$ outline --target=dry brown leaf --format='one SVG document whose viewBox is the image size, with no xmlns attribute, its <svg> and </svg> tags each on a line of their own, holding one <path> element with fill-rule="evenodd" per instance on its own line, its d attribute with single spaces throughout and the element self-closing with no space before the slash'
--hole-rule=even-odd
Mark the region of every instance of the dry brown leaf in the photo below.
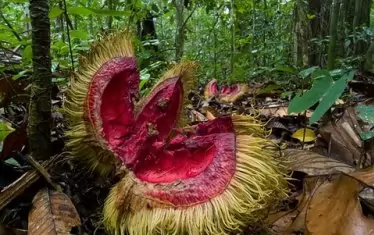
<svg viewBox="0 0 374 235">
<path fill-rule="evenodd" d="M 288 159 L 291 163 L 291 170 L 305 173 L 310 176 L 314 176 L 325 175 L 331 174 L 339 172 L 349 173 L 354 171 L 355 169 L 348 165 L 344 163 L 338 161 L 310 151 L 304 150 L 294 149 L 290 149 L 285 151 L 286 156 L 287 155 Z"/>
<path fill-rule="evenodd" d="M 201 122 L 209 120 L 206 118 L 208 117 L 206 117 L 201 113 L 195 110 L 191 110 L 191 121 L 194 122 Z"/>
<path fill-rule="evenodd" d="M 259 109 L 260 114 L 267 117 L 275 117 L 292 116 L 298 116 L 299 114 L 295 113 L 288 113 L 288 106 L 286 105 L 275 105 L 271 106 L 270 106 Z M 310 118 L 312 116 L 313 112 L 309 110 L 307 110 L 305 114 L 306 115 L 306 117 Z M 304 114 L 305 113 L 299 113 L 303 116 Z"/>
<path fill-rule="evenodd" d="M 212 107 L 210 106 L 204 106 L 203 108 L 202 106 L 202 111 L 204 112 L 206 117 L 207 117 L 208 120 L 213 120 L 217 117 L 219 116 L 219 112 Z"/>
<path fill-rule="evenodd" d="M 306 216 L 306 235 L 333 235 L 337 234 L 342 235 L 365 235 L 374 234 L 374 219 L 367 218 L 362 213 L 358 197 L 359 192 L 363 188 L 363 184 L 356 179 L 347 175 L 341 174 L 337 179 L 327 182 L 319 187 L 310 202 Z M 362 178 L 371 179 L 370 181 L 372 182 L 374 172 L 369 172 L 369 175 L 360 173 L 351 174 Z"/>
<path fill-rule="evenodd" d="M 81 224 L 79 216 L 77 211 L 73 204 L 67 195 L 63 193 L 46 189 L 41 189 L 35 196 L 33 200 L 33 207 L 29 213 L 28 230 L 28 235 L 48 235 L 52 234 L 59 235 L 66 235 L 70 234 L 72 228 Z"/>
<path fill-rule="evenodd" d="M 0 191 L 0 210 L 1 210 L 5 207 L 13 200 L 20 195 L 29 187 L 38 180 L 41 176 L 37 170 L 33 169 L 28 171 L 15 181 L 11 184 L 4 188 Z M 47 170 L 48 170 L 55 166 L 56 163 L 58 162 L 62 155 L 57 155 L 46 161 L 41 165 Z"/>
<path fill-rule="evenodd" d="M 358 118 L 353 108 L 349 106 L 345 111 L 342 117 L 336 122 L 331 122 L 331 121 L 321 128 L 320 128 L 319 132 L 324 140 L 328 143 L 330 147 L 329 151 L 332 158 L 342 161 L 350 165 L 362 164 L 363 148 L 362 150 L 363 144 L 358 133 L 361 133 L 362 131 L 358 122 Z"/>
<path fill-rule="evenodd" d="M 304 182 L 303 193 L 299 195 L 298 199 L 298 204 L 295 209 L 291 210 L 287 212 L 284 212 L 275 220 L 271 218 L 267 221 L 272 224 L 272 229 L 276 234 L 289 235 L 293 234 L 296 232 L 303 232 L 305 227 L 305 216 L 307 211 L 307 207 L 310 200 L 316 189 L 324 182 L 323 177 L 313 177 L 309 178 L 306 178 Z"/>
</svg>

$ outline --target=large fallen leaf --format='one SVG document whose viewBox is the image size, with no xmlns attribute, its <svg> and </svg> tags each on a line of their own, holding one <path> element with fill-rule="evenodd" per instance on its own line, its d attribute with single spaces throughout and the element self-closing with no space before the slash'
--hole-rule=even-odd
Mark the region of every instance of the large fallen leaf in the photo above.
<svg viewBox="0 0 374 235">
<path fill-rule="evenodd" d="M 25 173 L 15 181 L 4 188 L 0 190 L 0 211 L 16 198 L 19 196 L 28 188 L 39 179 L 41 175 L 40 174 L 37 170 L 33 169 L 31 170 L 30 170 Z M 57 162 L 60 160 L 62 155 L 56 155 L 52 157 L 47 161 L 46 161 L 41 165 L 47 170 L 49 170 L 56 166 Z"/>
<path fill-rule="evenodd" d="M 271 224 L 271 229 L 277 234 L 288 235 L 300 233 L 304 232 L 305 224 L 305 217 L 307 210 L 308 204 L 311 198 L 315 191 L 324 181 L 324 177 L 309 177 L 311 178 L 306 178 L 304 182 L 303 193 L 298 196 L 298 203 L 295 209 L 290 210 L 285 212 L 278 213 L 274 215 L 270 214 L 266 222 Z"/>
<path fill-rule="evenodd" d="M 290 166 L 291 170 L 305 173 L 310 176 L 314 176 L 327 175 L 340 172 L 349 173 L 354 171 L 355 169 L 348 165 L 344 163 L 310 151 L 304 150 L 294 149 L 290 149 L 285 151 L 287 157 L 291 164 Z"/>
<path fill-rule="evenodd" d="M 274 117 L 293 116 L 304 115 L 309 118 L 314 113 L 310 110 L 305 111 L 307 112 L 297 113 L 288 113 L 288 107 L 285 105 L 268 105 L 270 106 L 263 107 L 257 111 L 260 113 L 260 114 L 266 117 Z"/>
<path fill-rule="evenodd" d="M 365 235 L 374 234 L 374 220 L 363 215 L 358 198 L 359 192 L 364 188 L 364 184 L 353 176 L 357 177 L 361 180 L 367 180 L 367 183 L 373 184 L 374 173 L 371 169 L 371 171 L 352 173 L 352 176 L 342 174 L 337 178 L 322 185 L 318 188 L 309 204 L 306 216 L 306 235 L 333 235 L 337 234 L 342 235 Z"/>
<path fill-rule="evenodd" d="M 353 107 L 348 107 L 345 111 L 342 117 L 336 122 L 331 122 L 331 121 L 321 128 L 319 130 L 323 140 L 329 145 L 329 156 L 333 158 L 344 162 L 350 165 L 360 165 L 364 162 L 363 159 L 363 144 L 359 135 L 362 131 L 361 127 L 357 120 L 358 118 Z"/>
<path fill-rule="evenodd" d="M 48 235 L 52 234 L 59 235 L 66 235 L 70 234 L 72 228 L 81 224 L 79 216 L 77 211 L 73 204 L 67 195 L 63 193 L 55 191 L 51 191 L 48 189 L 41 189 L 35 196 L 33 200 L 33 207 L 29 213 L 28 230 L 28 235 Z"/>
</svg>

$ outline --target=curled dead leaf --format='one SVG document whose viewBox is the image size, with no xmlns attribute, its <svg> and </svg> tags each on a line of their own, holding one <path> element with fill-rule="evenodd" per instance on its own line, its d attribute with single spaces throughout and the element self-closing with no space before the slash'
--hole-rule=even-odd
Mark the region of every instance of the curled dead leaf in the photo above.
<svg viewBox="0 0 374 235">
<path fill-rule="evenodd" d="M 306 235 L 318 235 L 322 234 L 327 235 L 333 235 L 337 234 L 342 235 L 365 235 L 374 234 L 374 220 L 363 215 L 358 198 L 359 193 L 364 186 L 359 180 L 349 175 L 341 174 L 338 178 L 331 181 L 327 181 L 318 188 L 309 204 L 306 216 Z M 370 173 L 373 175 L 374 171 Z"/>
<path fill-rule="evenodd" d="M 297 197 L 298 203 L 295 208 L 285 212 L 281 212 L 281 216 L 275 217 L 271 214 L 267 220 L 271 224 L 271 228 L 276 234 L 289 235 L 304 231 L 305 225 L 305 217 L 307 210 L 308 204 L 312 196 L 317 188 L 324 182 L 323 177 L 312 177 L 310 178 L 306 178 L 304 182 L 303 192 Z"/>
<path fill-rule="evenodd" d="M 294 149 L 290 149 L 285 151 L 288 159 L 291 163 L 290 166 L 291 170 L 305 173 L 310 176 L 328 175 L 330 174 L 342 172 L 347 173 L 353 172 L 355 169 L 348 165 L 342 162 L 324 156 L 310 151 L 304 150 Z"/>
<path fill-rule="evenodd" d="M 214 107 L 208 106 L 204 106 L 203 108 L 202 106 L 202 111 L 204 112 L 206 117 L 207 117 L 208 120 L 214 120 L 217 116 L 218 118 L 219 114 L 218 111 L 213 108 Z"/>
<path fill-rule="evenodd" d="M 72 228 L 80 225 L 81 223 L 78 213 L 76 209 L 71 201 L 67 195 L 63 193 L 46 189 L 41 189 L 35 196 L 33 200 L 33 207 L 29 213 L 28 230 L 28 235 L 48 235 L 52 234 L 61 235 L 65 235 L 70 234 Z"/>
</svg>

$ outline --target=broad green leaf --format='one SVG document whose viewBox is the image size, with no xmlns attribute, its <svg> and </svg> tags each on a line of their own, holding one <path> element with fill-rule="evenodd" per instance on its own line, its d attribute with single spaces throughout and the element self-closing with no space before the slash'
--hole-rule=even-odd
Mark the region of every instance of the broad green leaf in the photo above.
<svg viewBox="0 0 374 235">
<path fill-rule="evenodd" d="M 360 133 L 360 138 L 365 141 L 370 139 L 374 137 L 374 131 L 366 131 L 368 132 L 364 132 Z"/>
<path fill-rule="evenodd" d="M 24 70 L 20 72 L 12 77 L 13 80 L 16 80 L 22 77 L 24 77 L 27 72 L 30 72 L 26 70 Z"/>
<path fill-rule="evenodd" d="M 9 123 L 5 122 L 0 120 L 0 141 L 4 141 L 4 140 L 8 134 L 9 134 L 14 131 L 14 130 Z"/>
<path fill-rule="evenodd" d="M 83 7 L 69 7 L 67 10 L 68 13 L 71 14 L 79 15 L 83 16 L 87 16 L 93 14 L 93 12 L 87 8 Z"/>
<path fill-rule="evenodd" d="M 343 76 L 342 78 L 335 82 L 331 87 L 326 94 L 322 99 L 316 109 L 313 113 L 310 119 L 310 124 L 314 123 L 320 119 L 328 110 L 334 103 L 342 94 L 347 86 L 347 82 L 345 78 Z"/>
<path fill-rule="evenodd" d="M 280 88 L 280 85 L 276 84 L 271 84 L 259 90 L 256 94 L 258 95 L 262 94 L 276 90 Z"/>
<path fill-rule="evenodd" d="M 31 61 L 32 57 L 32 49 L 31 45 L 27 45 L 24 49 L 22 53 L 22 59 L 25 61 L 23 62 L 27 62 Z"/>
<path fill-rule="evenodd" d="M 15 3 L 27 3 L 30 1 L 28 0 L 10 0 L 10 2 Z"/>
<path fill-rule="evenodd" d="M 50 19 L 53 19 L 59 16 L 63 13 L 63 10 L 58 7 L 54 7 L 50 9 L 49 16 Z"/>
<path fill-rule="evenodd" d="M 18 167 L 22 167 L 21 166 L 18 161 L 13 158 L 10 158 L 4 161 L 4 162 L 11 165 Z"/>
<path fill-rule="evenodd" d="M 313 80 L 314 79 L 318 79 L 326 76 L 331 76 L 329 71 L 325 69 L 321 69 L 314 71 L 312 75 Z"/>
<path fill-rule="evenodd" d="M 309 76 L 311 74 L 319 68 L 316 66 L 312 66 L 314 67 L 311 67 L 307 69 L 303 70 L 299 72 L 299 76 L 304 79 L 305 78 Z"/>
<path fill-rule="evenodd" d="M 83 31 L 84 30 L 72 30 L 70 33 L 71 36 L 75 38 L 83 39 L 87 39 L 89 38 L 89 34 L 88 33 Z"/>
<path fill-rule="evenodd" d="M 96 15 L 107 16 L 127 16 L 131 15 L 131 11 L 118 11 L 114 10 L 102 9 L 86 8 L 88 9 L 92 12 L 96 14 Z"/>
<path fill-rule="evenodd" d="M 369 105 L 359 104 L 358 106 L 357 104 L 356 110 L 358 117 L 362 119 L 364 121 L 370 124 L 374 124 L 374 105 Z"/>
<path fill-rule="evenodd" d="M 331 77 L 329 76 L 324 76 L 322 77 L 321 77 L 315 81 L 312 88 L 301 96 L 297 96 L 292 99 L 288 107 L 288 112 L 291 113 L 299 113 L 304 111 L 312 106 L 318 102 L 329 89 L 330 88 L 333 81 Z"/>
<path fill-rule="evenodd" d="M 349 72 L 344 74 L 342 77 L 342 79 L 345 79 L 347 83 L 348 82 L 351 81 L 351 79 L 352 81 L 356 73 L 356 70 L 353 70 Z"/>
<path fill-rule="evenodd" d="M 330 71 L 330 75 L 333 77 L 340 76 L 342 76 L 344 71 L 343 69 L 337 69 Z"/>
</svg>

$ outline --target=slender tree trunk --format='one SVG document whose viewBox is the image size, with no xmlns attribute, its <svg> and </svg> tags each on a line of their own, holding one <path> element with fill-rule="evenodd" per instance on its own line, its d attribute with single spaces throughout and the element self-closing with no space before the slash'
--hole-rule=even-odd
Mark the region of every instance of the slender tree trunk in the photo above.
<svg viewBox="0 0 374 235">
<path fill-rule="evenodd" d="M 230 68 L 230 72 L 232 76 L 230 76 L 231 80 L 230 78 L 231 81 L 234 75 L 234 69 L 235 51 L 235 17 L 234 4 L 234 0 L 231 0 L 230 3 L 231 8 L 230 11 L 231 30 L 231 53 Z"/>
<path fill-rule="evenodd" d="M 175 60 L 178 61 L 183 57 L 184 51 L 185 32 L 184 23 L 184 14 L 183 16 L 184 10 L 184 1 L 182 0 L 173 0 L 174 7 L 176 8 L 176 25 L 177 23 L 176 32 L 175 45 L 176 49 Z"/>
<path fill-rule="evenodd" d="M 33 71 L 31 91 L 31 97 L 29 110 L 28 131 L 29 142 L 32 155 L 38 159 L 46 159 L 50 156 L 51 136 L 51 89 L 52 85 L 51 76 L 50 38 L 50 23 L 48 15 L 49 9 L 48 0 L 30 0 L 30 12 L 32 31 Z"/>
<path fill-rule="evenodd" d="M 333 69 L 335 64 L 336 51 L 337 31 L 338 22 L 339 16 L 340 0 L 333 0 L 332 7 L 330 22 L 330 39 L 328 51 L 328 69 Z"/>
<path fill-rule="evenodd" d="M 93 17 L 90 13 L 89 18 L 88 28 L 91 35 L 94 35 L 94 26 Z M 91 7 L 92 3 L 92 0 L 88 0 L 87 3 L 88 7 Z"/>
<path fill-rule="evenodd" d="M 355 10 L 352 27 L 353 31 L 353 36 L 354 34 L 353 41 L 354 48 L 353 50 L 354 54 L 356 54 L 358 50 L 359 44 L 357 40 L 357 30 L 359 26 L 360 20 L 360 14 L 362 2 L 361 0 L 356 0 L 355 3 Z"/>
<path fill-rule="evenodd" d="M 108 16 L 107 21 L 107 26 L 109 30 L 112 28 L 113 20 L 113 16 Z M 108 9 L 110 10 L 114 10 L 114 7 L 113 0 L 107 0 Z"/>
</svg>

